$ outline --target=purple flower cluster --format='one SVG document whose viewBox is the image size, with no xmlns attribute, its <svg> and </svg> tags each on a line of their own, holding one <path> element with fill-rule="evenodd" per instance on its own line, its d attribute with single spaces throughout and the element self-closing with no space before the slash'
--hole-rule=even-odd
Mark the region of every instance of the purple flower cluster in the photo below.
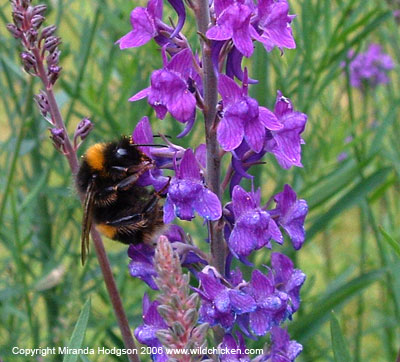
<svg viewBox="0 0 400 362">
<path fill-rule="evenodd" d="M 188 136 L 200 114 L 213 114 L 211 125 L 206 122 L 206 143 L 186 149 L 173 143 L 161 134 L 165 147 L 155 146 L 149 118 L 145 117 L 138 123 L 133 133 L 133 140 L 153 162 L 154 168 L 140 177 L 139 185 L 152 187 L 165 197 L 163 210 L 165 225 L 177 219 L 191 221 L 199 214 L 208 229 L 211 255 L 205 255 L 179 227 L 172 225 L 166 235 L 179 255 L 181 263 L 191 270 L 200 285 L 194 289 L 200 296 L 199 323 L 207 323 L 211 326 L 220 325 L 227 331 L 220 346 L 246 348 L 242 333 L 232 333 L 233 327 L 238 326 L 246 337 L 271 335 L 271 342 L 262 360 L 294 360 L 301 351 L 301 346 L 290 339 L 286 331 L 279 327 L 298 310 L 300 302 L 300 289 L 305 280 L 305 275 L 293 265 L 289 258 L 277 252 L 271 253 L 271 266 L 264 272 L 254 269 L 250 280 L 245 282 L 239 269 L 231 273 L 231 264 L 234 259 L 252 266 L 249 259 L 253 252 L 264 247 L 272 250 L 274 242 L 282 244 L 286 234 L 296 251 L 300 249 L 305 239 L 304 223 L 308 210 L 306 201 L 299 198 L 289 184 L 263 204 L 261 189 L 246 191 L 241 184 L 243 178 L 253 179 L 251 172 L 252 166 L 263 163 L 265 154 L 272 154 L 283 169 L 302 166 L 301 157 L 302 135 L 307 122 L 307 115 L 295 109 L 290 99 L 278 91 L 273 111 L 261 105 L 249 95 L 248 86 L 257 81 L 250 78 L 247 69 L 242 67 L 242 59 L 253 54 L 255 42 L 261 42 L 268 53 L 276 47 L 282 50 L 296 48 L 291 27 L 294 15 L 289 15 L 288 0 L 209 0 L 207 19 L 212 20 L 208 28 L 201 28 L 202 9 L 190 1 L 185 5 L 182 0 L 168 0 L 178 17 L 174 27 L 163 22 L 163 0 L 149 0 L 146 7 L 136 7 L 131 14 L 132 30 L 117 42 L 121 49 L 142 46 L 152 39 L 161 47 L 162 67 L 151 74 L 148 87 L 133 95 L 129 100 L 136 101 L 146 98 L 159 121 L 171 117 L 183 125 L 178 138 Z M 141 279 L 154 289 L 157 276 L 153 248 L 145 245 L 131 245 L 129 249 L 131 275 Z M 144 325 L 136 330 L 138 340 L 150 346 L 160 346 L 153 330 L 167 328 L 153 311 L 158 307 L 147 300 L 144 306 Z M 192 10 L 198 22 L 203 52 L 196 54 L 183 33 L 187 8 Z M 210 110 L 209 98 L 210 74 L 213 70 L 215 74 L 214 90 L 218 93 Z M 219 180 L 221 160 L 229 156 L 230 165 L 223 181 Z M 250 357 L 243 352 L 221 359 L 225 361 L 247 361 Z M 229 185 L 231 200 L 225 203 L 221 196 Z M 225 269 L 215 262 L 218 253 L 224 257 Z M 216 237 L 225 244 L 221 250 L 215 250 Z"/>
<path fill-rule="evenodd" d="M 349 66 L 350 76 L 350 82 L 352 86 L 359 88 L 363 88 L 367 85 L 373 87 L 379 84 L 384 84 L 390 82 L 387 73 L 394 68 L 394 63 L 390 55 L 383 52 L 380 45 L 371 43 L 366 52 L 354 55 L 354 51 L 350 51 L 347 57 L 352 59 Z"/>
<path fill-rule="evenodd" d="M 273 327 L 281 324 L 298 310 L 300 303 L 300 289 L 304 282 L 306 276 L 301 270 L 295 269 L 291 260 L 283 254 L 275 252 L 271 254 L 271 267 L 266 275 L 258 270 L 254 270 L 250 281 L 245 283 L 239 270 L 232 272 L 229 279 L 221 279 L 211 270 L 207 273 L 198 273 L 201 287 L 197 290 L 203 300 L 200 311 L 200 321 L 207 322 L 212 326 L 219 324 L 228 331 L 232 329 L 236 321 L 246 335 L 264 336 Z"/>
</svg>

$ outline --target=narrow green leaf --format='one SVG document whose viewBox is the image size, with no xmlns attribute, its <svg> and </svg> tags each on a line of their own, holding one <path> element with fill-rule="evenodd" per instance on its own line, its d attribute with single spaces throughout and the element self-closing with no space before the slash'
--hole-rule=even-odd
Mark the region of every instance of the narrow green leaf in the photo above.
<svg viewBox="0 0 400 362">
<path fill-rule="evenodd" d="M 77 349 L 82 347 L 82 345 L 86 330 L 90 312 L 90 297 L 86 302 L 81 312 L 77 322 L 68 345 L 68 349 Z M 76 362 L 78 358 L 79 354 L 68 354 L 63 357 L 63 362 Z"/>
<path fill-rule="evenodd" d="M 331 333 L 331 339 L 332 347 L 334 355 L 335 362 L 349 362 L 352 360 L 349 353 L 345 340 L 338 321 L 333 311 L 331 313 L 330 327 Z"/>
<path fill-rule="evenodd" d="M 307 232 L 307 239 L 311 240 L 314 235 L 328 225 L 334 218 L 345 210 L 357 204 L 369 194 L 373 190 L 384 182 L 391 168 L 387 167 L 377 171 L 368 177 L 362 180 L 343 196 L 325 213 L 324 213 L 318 218 Z"/>
<path fill-rule="evenodd" d="M 399 258 L 400 256 L 400 243 L 396 241 L 384 230 L 382 226 L 379 226 L 379 230 L 383 236 L 385 241 L 390 245 L 397 255 Z"/>
<path fill-rule="evenodd" d="M 290 334 L 293 338 L 301 343 L 305 343 L 306 340 L 314 335 L 320 326 L 328 319 L 330 311 L 339 307 L 353 297 L 360 293 L 371 284 L 383 276 L 385 269 L 380 269 L 378 270 L 372 271 L 355 278 L 344 284 L 332 289 L 315 302 L 309 307 L 310 312 L 293 322 L 289 328 Z"/>
</svg>

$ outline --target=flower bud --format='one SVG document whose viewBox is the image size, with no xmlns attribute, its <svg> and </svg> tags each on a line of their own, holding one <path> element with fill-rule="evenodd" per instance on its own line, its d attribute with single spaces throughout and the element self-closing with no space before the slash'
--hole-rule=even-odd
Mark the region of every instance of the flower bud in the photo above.
<svg viewBox="0 0 400 362">
<path fill-rule="evenodd" d="M 62 69 L 62 67 L 55 65 L 51 65 L 48 70 L 49 78 L 50 83 L 54 85 L 57 80 L 59 77 L 60 73 Z"/>
<path fill-rule="evenodd" d="M 36 69 L 36 60 L 33 54 L 32 54 L 28 52 L 23 52 L 20 54 L 24 68 L 27 72 L 29 72 Z"/>
<path fill-rule="evenodd" d="M 27 40 L 32 47 L 34 44 L 37 39 L 38 33 L 36 29 L 30 28 L 32 29 L 29 29 L 26 35 Z"/>
<path fill-rule="evenodd" d="M 158 338 L 162 345 L 166 346 L 170 346 L 173 341 L 174 340 L 169 331 L 165 329 L 161 329 L 161 330 L 156 331 L 156 337 Z"/>
<path fill-rule="evenodd" d="M 45 19 L 46 18 L 41 15 L 34 15 L 31 20 L 31 24 L 33 28 L 38 29 L 42 24 Z"/>
<path fill-rule="evenodd" d="M 34 6 L 32 10 L 32 15 L 43 15 L 47 9 L 47 6 L 44 4 L 41 4 Z"/>
<path fill-rule="evenodd" d="M 12 14 L 14 23 L 19 29 L 23 28 L 24 19 L 25 19 L 24 15 L 21 11 L 17 10 L 14 10 Z"/>
<path fill-rule="evenodd" d="M 65 153 L 65 143 L 66 137 L 67 137 L 64 129 L 62 128 L 53 128 L 48 130 L 50 130 L 50 137 L 52 141 L 55 148 L 62 153 Z"/>
<path fill-rule="evenodd" d="M 84 118 L 77 126 L 75 131 L 74 134 L 74 146 L 76 150 L 79 147 L 80 143 L 78 143 L 80 138 L 81 142 L 82 141 L 87 137 L 93 128 L 94 126 L 92 122 L 87 118 Z"/>
<path fill-rule="evenodd" d="M 186 311 L 183 317 L 183 321 L 187 324 L 189 325 L 193 325 L 196 324 L 198 318 L 198 314 L 196 309 L 193 308 Z"/>
<path fill-rule="evenodd" d="M 43 117 L 46 117 L 50 110 L 48 101 L 47 96 L 42 90 L 39 94 L 34 96 L 34 99 L 39 109 L 39 110 Z"/>
<path fill-rule="evenodd" d="M 59 61 L 59 57 L 61 52 L 59 49 L 56 49 L 55 51 L 48 55 L 46 59 L 48 66 L 53 65 L 57 65 Z"/>
<path fill-rule="evenodd" d="M 176 321 L 174 321 L 171 327 L 174 334 L 179 337 L 184 335 L 186 331 L 184 327 L 180 322 Z"/>
<path fill-rule="evenodd" d="M 21 30 L 19 30 L 17 26 L 13 24 L 9 23 L 11 24 L 7 24 L 7 28 L 14 38 L 19 39 L 21 38 L 22 34 Z"/>
<path fill-rule="evenodd" d="M 51 25 L 44 28 L 43 29 L 40 37 L 45 39 L 54 34 L 57 28 L 55 25 Z"/>
<path fill-rule="evenodd" d="M 170 306 L 166 305 L 159 305 L 157 308 L 158 311 L 162 318 L 167 321 L 173 319 L 175 311 Z"/>
<path fill-rule="evenodd" d="M 45 40 L 44 47 L 49 53 L 51 53 L 56 50 L 57 46 L 60 44 L 61 40 L 59 37 L 54 36 L 50 36 Z"/>
<path fill-rule="evenodd" d="M 205 337 L 209 328 L 209 324 L 207 323 L 203 323 L 195 328 L 192 332 L 192 338 L 198 341 L 202 341 Z"/>
</svg>

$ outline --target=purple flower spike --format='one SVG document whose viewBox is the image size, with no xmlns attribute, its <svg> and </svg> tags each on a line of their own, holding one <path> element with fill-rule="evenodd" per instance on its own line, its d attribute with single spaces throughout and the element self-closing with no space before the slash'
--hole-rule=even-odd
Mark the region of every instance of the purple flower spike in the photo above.
<svg viewBox="0 0 400 362">
<path fill-rule="evenodd" d="M 141 325 L 136 328 L 134 333 L 137 340 L 142 344 L 146 345 L 150 347 L 162 347 L 161 343 L 156 336 L 156 332 L 161 329 L 165 329 L 169 328 L 158 312 L 157 307 L 161 304 L 157 301 L 150 302 L 147 292 L 143 298 L 143 320 L 144 324 Z M 168 356 L 164 353 L 156 353 L 152 355 L 152 360 L 158 362 L 168 362 Z"/>
<path fill-rule="evenodd" d="M 233 188 L 233 199 L 232 203 L 235 220 L 234 227 L 228 241 L 229 248 L 234 255 L 239 258 L 247 257 L 252 251 L 257 250 L 265 246 L 271 249 L 271 237 L 281 245 L 283 241 L 282 235 L 277 225 L 268 212 L 260 209 L 260 190 L 248 193 L 238 185 Z"/>
<path fill-rule="evenodd" d="M 287 331 L 281 328 L 277 327 L 273 327 L 271 331 L 271 339 L 272 343 L 266 360 L 273 362 L 291 362 L 295 360 L 302 351 L 303 348 L 302 345 L 293 340 L 291 341 L 289 335 Z"/>
<path fill-rule="evenodd" d="M 253 11 L 251 4 L 244 4 L 236 1 L 232 4 L 231 2 L 221 1 L 216 0 L 215 4 L 217 16 L 217 24 L 209 29 L 206 34 L 207 38 L 214 40 L 227 40 L 232 39 L 234 45 L 244 56 L 249 57 L 253 54 L 253 47 L 252 38 L 258 37 L 258 34 L 250 23 L 251 18 Z"/>
<path fill-rule="evenodd" d="M 195 217 L 194 211 L 207 220 L 216 220 L 220 218 L 222 213 L 221 205 L 217 196 L 203 185 L 199 166 L 192 150 L 187 148 L 178 167 L 175 168 L 175 176 L 171 181 L 168 192 L 167 199 L 164 205 L 164 223 L 169 223 L 174 219 L 175 215 L 184 220 L 191 220 Z"/>
<path fill-rule="evenodd" d="M 245 74 L 245 80 L 243 84 L 243 88 L 241 88 L 229 77 L 221 74 L 219 77 L 218 89 L 222 97 L 224 109 L 222 118 L 217 130 L 217 138 L 222 148 L 227 151 L 231 151 L 237 148 L 242 142 L 244 137 L 250 148 L 256 152 L 260 152 L 264 145 L 266 130 L 279 130 L 283 127 L 278 121 L 275 115 L 266 108 L 258 106 L 257 101 L 247 95 L 247 74 Z"/>
<path fill-rule="evenodd" d="M 189 86 L 188 82 L 193 72 L 193 55 L 190 49 L 184 49 L 172 57 L 170 61 L 162 69 L 154 71 L 151 76 L 151 86 L 140 91 L 128 100 L 135 101 L 148 97 L 149 104 L 155 109 L 158 118 L 164 119 L 167 112 L 170 112 L 172 116 L 180 122 L 185 123 L 194 119 L 195 115 L 196 100 L 194 95 L 189 90 Z"/>
<path fill-rule="evenodd" d="M 294 110 L 292 103 L 288 98 L 284 97 L 280 91 L 278 90 L 274 113 L 278 120 L 283 126 L 280 130 L 272 130 L 271 135 L 267 135 L 266 150 L 274 154 L 281 167 L 288 169 L 293 166 L 302 167 L 301 158 L 301 146 L 304 142 L 300 135 L 304 131 L 307 120 L 307 115 L 303 113 L 295 111 Z"/>
<path fill-rule="evenodd" d="M 384 84 L 389 82 L 387 72 L 395 67 L 392 59 L 389 55 L 382 52 L 380 44 L 371 44 L 366 52 L 357 55 L 350 64 L 350 81 L 351 85 L 358 88 L 362 88 L 366 85 L 369 85 L 373 87 L 379 84 Z M 349 59 L 355 54 L 352 50 L 349 54 Z"/>
<path fill-rule="evenodd" d="M 140 7 L 135 8 L 131 13 L 130 19 L 133 30 L 121 38 L 116 42 L 120 47 L 122 49 L 142 46 L 155 37 L 158 33 L 158 26 L 157 24 L 160 20 L 162 16 L 162 0 L 149 0 L 146 8 Z"/>
<path fill-rule="evenodd" d="M 269 52 L 276 46 L 282 50 L 282 48 L 287 48 L 291 49 L 296 48 L 296 46 L 290 25 L 291 22 L 295 16 L 293 15 L 288 15 L 289 7 L 287 0 L 260 0 L 258 4 L 258 20 L 257 18 L 258 27 L 262 33 L 256 39 L 262 43 L 267 51 Z"/>
<path fill-rule="evenodd" d="M 308 206 L 305 200 L 302 199 L 298 200 L 295 192 L 290 186 L 286 184 L 283 191 L 275 196 L 274 199 L 277 204 L 276 209 L 270 211 L 271 216 L 278 216 L 277 223 L 283 227 L 288 234 L 292 242 L 293 246 L 296 250 L 300 249 L 305 239 L 305 231 L 304 224 L 305 218 L 308 212 Z"/>
</svg>

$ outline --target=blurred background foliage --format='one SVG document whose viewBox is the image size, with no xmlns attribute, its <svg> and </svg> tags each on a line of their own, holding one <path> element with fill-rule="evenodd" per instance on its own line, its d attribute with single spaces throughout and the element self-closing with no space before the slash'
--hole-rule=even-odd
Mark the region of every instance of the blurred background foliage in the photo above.
<svg viewBox="0 0 400 362">
<path fill-rule="evenodd" d="M 305 346 L 299 361 L 333 361 L 339 357 L 332 352 L 332 345 L 347 345 L 352 361 L 394 361 L 399 350 L 400 300 L 399 226 L 400 212 L 399 184 L 400 176 L 399 80 L 400 32 L 393 15 L 395 3 L 367 0 L 291 0 L 291 13 L 297 14 L 293 27 L 298 49 L 285 51 L 283 57 L 277 49 L 268 54 L 258 46 L 254 57 L 246 62 L 252 77 L 260 81 L 250 89 L 261 105 L 273 107 L 277 88 L 292 100 L 297 110 L 307 113 L 309 117 L 303 149 L 303 168 L 283 171 L 269 155 L 266 165 L 255 166 L 256 186 L 261 186 L 264 203 L 286 183 L 291 183 L 300 197 L 308 200 L 310 211 L 307 221 L 307 240 L 300 252 L 294 254 L 288 246 L 282 247 L 309 276 L 302 292 L 303 304 L 289 328 L 292 337 Z M 84 346 L 123 347 L 94 252 L 83 269 L 80 264 L 79 249 L 81 210 L 65 158 L 54 150 L 48 137 L 47 125 L 36 109 L 31 96 L 39 91 L 40 83 L 23 72 L 18 55 L 18 44 L 4 28 L 11 19 L 9 1 L 1 0 L 0 5 L 0 191 L 0 360 L 25 360 L 10 355 L 10 347 L 32 348 L 67 345 L 80 311 L 90 295 L 92 307 Z M 133 7 L 146 2 L 75 0 L 49 0 L 46 26 L 55 22 L 63 39 L 61 63 L 64 69 L 55 93 L 71 133 L 81 118 L 88 116 L 95 124 L 94 130 L 81 148 L 81 152 L 96 141 L 112 139 L 131 132 L 139 119 L 146 115 L 150 116 L 154 130 L 177 136 L 181 126 L 171 119 L 157 121 L 146 101 L 131 104 L 126 99 L 148 85 L 149 73 L 161 66 L 161 57 L 154 43 L 121 52 L 114 42 L 130 30 L 129 15 Z M 370 43 L 379 43 L 397 64 L 390 74 L 390 83 L 364 93 L 351 88 L 341 64 L 349 50 L 364 51 Z M 148 287 L 128 275 L 126 246 L 106 240 L 106 246 L 132 328 L 141 323 L 141 300 Z M 186 147 L 202 141 L 202 122 L 200 116 L 190 137 L 173 141 Z M 185 225 L 197 243 L 206 247 L 204 230 L 199 223 Z M 270 251 L 262 250 L 252 258 L 257 265 L 268 264 Z M 193 19 L 189 18 L 183 31 L 196 43 L 196 31 Z M 115 356 L 88 356 L 93 361 L 125 360 Z M 253 341 L 251 347 L 261 347 L 261 341 Z M 330 316 L 333 309 L 337 318 Z"/>
</svg>

